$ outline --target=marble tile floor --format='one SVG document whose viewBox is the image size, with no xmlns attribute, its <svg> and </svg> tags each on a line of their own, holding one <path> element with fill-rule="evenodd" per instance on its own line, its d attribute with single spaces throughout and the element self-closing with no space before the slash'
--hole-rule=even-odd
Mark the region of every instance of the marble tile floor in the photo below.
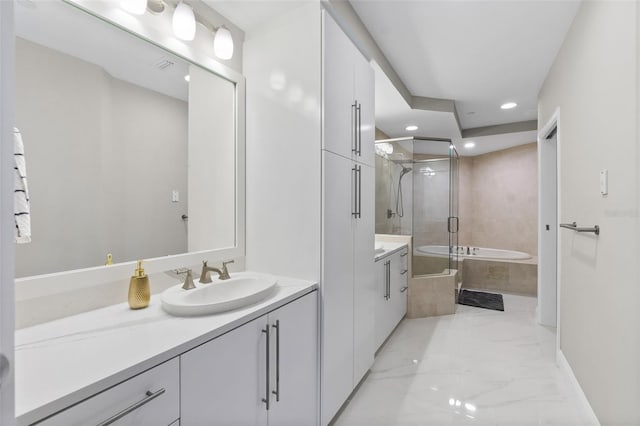
<svg viewBox="0 0 640 426">
<path fill-rule="evenodd" d="M 427 426 L 488 425 L 513 426 L 546 425 L 563 426 L 586 425 L 588 417 L 568 381 L 555 362 L 556 329 L 539 326 L 535 321 L 536 298 L 504 294 L 505 312 L 458 305 L 456 314 L 437 317 L 403 320 L 394 333 L 380 351 L 368 376 L 334 423 L 335 426 Z"/>
</svg>

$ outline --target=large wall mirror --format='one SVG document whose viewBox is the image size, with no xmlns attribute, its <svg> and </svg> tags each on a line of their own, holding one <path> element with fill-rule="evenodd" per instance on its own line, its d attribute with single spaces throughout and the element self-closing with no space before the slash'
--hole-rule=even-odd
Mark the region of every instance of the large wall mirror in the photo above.
<svg viewBox="0 0 640 426">
<path fill-rule="evenodd" d="M 26 277 L 104 265 L 110 252 L 115 263 L 195 252 L 243 247 L 240 218 L 243 205 L 242 177 L 244 162 L 238 115 L 243 109 L 239 80 L 221 76 L 66 3 L 51 2 L 18 2 L 16 9 L 16 122 L 24 143 L 31 208 L 32 242 L 16 245 L 16 277 Z"/>
</svg>

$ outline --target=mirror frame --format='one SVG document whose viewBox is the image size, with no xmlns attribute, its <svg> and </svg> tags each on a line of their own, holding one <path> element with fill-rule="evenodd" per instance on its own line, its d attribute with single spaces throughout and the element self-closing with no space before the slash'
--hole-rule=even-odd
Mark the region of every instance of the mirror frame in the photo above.
<svg viewBox="0 0 640 426">
<path fill-rule="evenodd" d="M 245 202 L 246 188 L 245 180 L 246 118 L 246 81 L 242 74 L 208 56 L 194 46 L 182 42 L 162 32 L 150 22 L 158 17 L 144 15 L 138 18 L 127 14 L 119 8 L 119 2 L 99 2 L 88 0 L 56 0 L 71 7 L 78 8 L 93 18 L 102 20 L 118 29 L 137 37 L 231 82 L 235 84 L 235 114 L 236 120 L 235 143 L 235 247 L 208 250 L 144 259 L 145 271 L 150 274 L 197 265 L 206 259 L 212 262 L 233 259 L 243 267 L 245 252 Z M 120 263 L 25 277 L 15 279 L 16 287 L 16 301 L 53 294 L 80 288 L 87 288 L 125 279 L 133 273 L 136 264 L 134 260 Z"/>
</svg>

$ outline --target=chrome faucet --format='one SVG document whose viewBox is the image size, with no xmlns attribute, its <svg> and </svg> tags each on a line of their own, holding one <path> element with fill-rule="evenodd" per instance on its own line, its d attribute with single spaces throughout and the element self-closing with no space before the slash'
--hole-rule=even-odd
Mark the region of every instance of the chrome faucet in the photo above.
<svg viewBox="0 0 640 426">
<path fill-rule="evenodd" d="M 202 270 L 199 281 L 201 283 L 211 283 L 212 281 L 210 274 L 211 271 L 216 271 L 219 275 L 219 280 L 226 280 L 230 278 L 230 276 L 226 265 L 234 262 L 232 259 L 231 261 L 223 262 L 222 265 L 222 269 L 214 267 L 210 267 L 207 265 L 207 261 L 203 261 L 203 265 Z"/>
</svg>

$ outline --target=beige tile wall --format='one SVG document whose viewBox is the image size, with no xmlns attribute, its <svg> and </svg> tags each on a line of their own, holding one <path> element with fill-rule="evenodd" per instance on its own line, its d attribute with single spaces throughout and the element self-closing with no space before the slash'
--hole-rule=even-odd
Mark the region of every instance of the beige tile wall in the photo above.
<svg viewBox="0 0 640 426">
<path fill-rule="evenodd" d="M 460 198 L 460 245 L 517 250 L 537 255 L 537 150 L 535 142 L 524 145 L 474 157 L 463 157 L 460 162 L 459 178 Z"/>
</svg>

